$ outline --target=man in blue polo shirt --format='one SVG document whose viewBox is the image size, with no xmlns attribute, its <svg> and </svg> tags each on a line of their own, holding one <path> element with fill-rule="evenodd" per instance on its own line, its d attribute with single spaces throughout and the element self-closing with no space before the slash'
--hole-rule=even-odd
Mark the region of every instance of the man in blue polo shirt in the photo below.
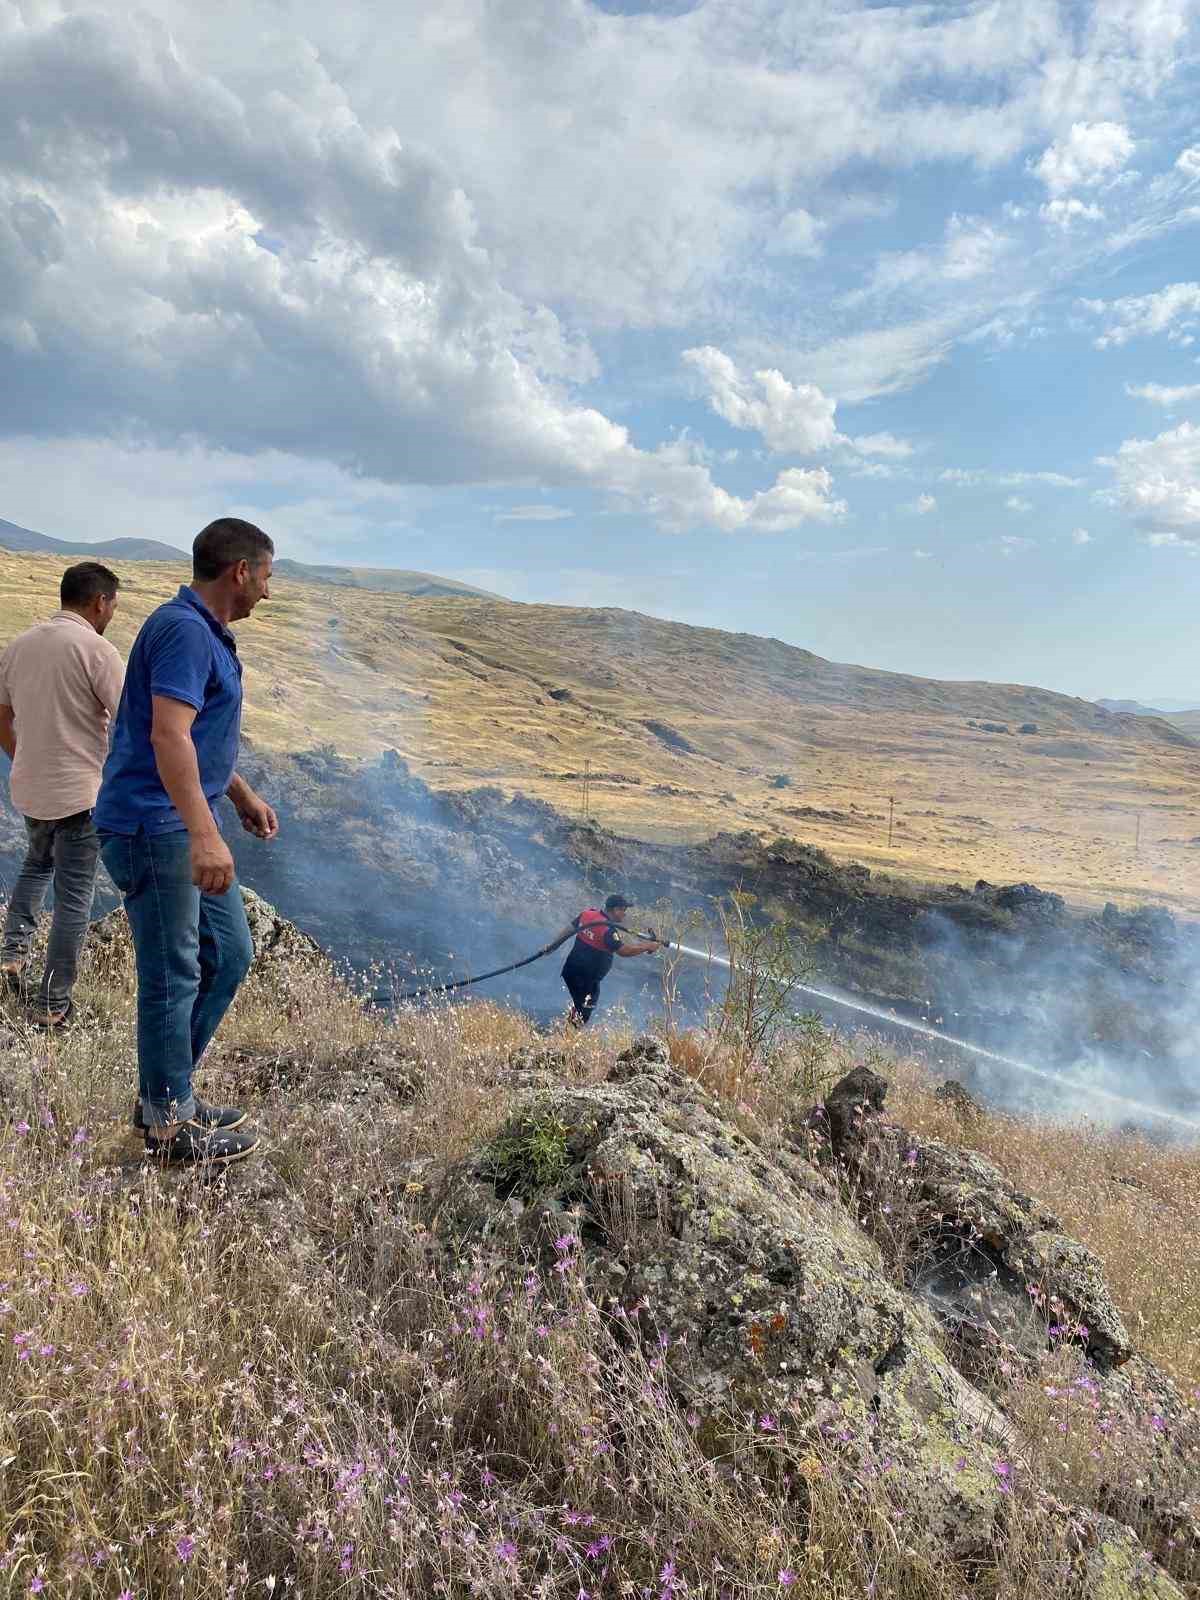
<svg viewBox="0 0 1200 1600">
<path fill-rule="evenodd" d="M 193 1071 L 232 1001 L 252 959 L 252 943 L 232 857 L 213 813 L 222 794 L 229 796 L 246 830 L 265 841 L 279 831 L 275 814 L 236 772 L 242 700 L 242 669 L 229 623 L 247 618 L 269 591 L 274 546 L 266 534 L 249 522 L 226 517 L 209 524 L 193 541 L 193 582 L 149 616 L 134 643 L 94 816 L 105 866 L 124 898 L 135 948 L 138 990 L 139 1101 L 134 1123 L 144 1130 L 147 1152 L 163 1162 L 226 1164 L 249 1154 L 257 1142 L 241 1109 L 208 1105 L 192 1094 Z"/>
</svg>

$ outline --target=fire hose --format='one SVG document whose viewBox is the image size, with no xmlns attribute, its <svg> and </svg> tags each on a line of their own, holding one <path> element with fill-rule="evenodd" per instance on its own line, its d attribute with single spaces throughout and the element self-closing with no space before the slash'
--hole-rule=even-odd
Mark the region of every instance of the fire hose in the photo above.
<svg viewBox="0 0 1200 1600">
<path fill-rule="evenodd" d="M 390 997 L 393 1004 L 401 1004 L 432 995 L 447 993 L 518 970 L 535 962 L 550 954 L 576 935 L 573 927 L 569 932 L 524 958 L 491 971 L 449 982 L 422 986 Z M 659 939 L 653 931 L 641 934 L 635 933 L 634 937 L 659 943 L 662 947 L 669 947 L 669 941 Z M 619 928 L 626 933 L 631 931 L 616 923 L 610 921 L 605 924 L 611 928 Z"/>
</svg>

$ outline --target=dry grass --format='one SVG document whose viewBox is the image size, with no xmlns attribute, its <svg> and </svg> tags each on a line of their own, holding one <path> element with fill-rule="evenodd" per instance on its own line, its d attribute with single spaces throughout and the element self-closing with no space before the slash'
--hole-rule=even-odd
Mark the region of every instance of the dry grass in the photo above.
<svg viewBox="0 0 1200 1600">
<path fill-rule="evenodd" d="M 85 1025 L 56 1042 L 19 1039 L 0 1069 L 34 1063 L 32 1091 L 0 1120 L 0 1595 L 207 1600 L 215 1596 L 523 1597 L 751 1600 L 784 1594 L 820 1599 L 1021 1600 L 1077 1594 L 1051 1504 L 1058 1489 L 1094 1496 L 1103 1472 L 1087 1452 L 1071 1372 L 1058 1375 L 1068 1399 L 1043 1393 L 1047 1377 L 1018 1397 L 1022 1426 L 1051 1440 L 1043 1475 L 1013 1487 L 1006 1560 L 968 1573 L 945 1562 L 919 1528 L 897 1523 L 886 1487 L 805 1444 L 728 1419 L 729 1451 L 716 1462 L 705 1455 L 694 1421 L 668 1400 L 654 1359 L 614 1342 L 578 1271 L 530 1277 L 520 1290 L 473 1257 L 435 1276 L 417 1211 L 405 1198 L 429 1158 L 459 1155 L 498 1126 L 511 1102 L 513 1061 L 533 1067 L 547 1046 L 561 1052 L 568 1075 L 598 1078 L 622 1034 L 539 1036 L 521 1016 L 487 1004 L 386 1019 L 370 1016 L 327 974 L 299 970 L 250 982 L 225 1026 L 204 1078 L 211 1093 L 255 1093 L 270 1140 L 263 1164 L 284 1180 L 283 1197 L 267 1207 L 199 1186 L 130 1182 L 113 1163 L 134 1146 L 122 1129 L 133 1081 L 132 992 L 119 947 L 91 952 L 79 995 Z M 1200 1382 L 1196 1304 L 1186 1264 L 1200 1258 L 1199 1157 L 985 1117 L 973 1141 L 1064 1212 L 1068 1224 L 1096 1248 L 1149 1353 L 1189 1383 Z M 811 1036 L 765 1074 L 723 1079 L 709 1040 L 681 1033 L 670 1041 L 674 1058 L 714 1087 L 767 1140 L 793 1104 L 792 1074 L 813 1069 Z M 374 1051 L 422 1061 L 425 1085 L 412 1105 L 354 1101 L 355 1062 Z M 347 1092 L 297 1111 L 269 1063 L 320 1073 L 340 1062 Z M 915 1066 L 896 1064 L 900 1111 L 928 1131 L 954 1132 Z M 855 1053 L 847 1042 L 827 1041 L 826 1072 L 840 1071 Z M 1053 1430 L 1070 1409 L 1070 1450 L 1057 1448 Z"/>
<path fill-rule="evenodd" d="M 933 681 L 836 666 L 776 643 L 611 612 L 454 599 L 425 599 L 284 581 L 239 635 L 247 672 L 247 733 L 263 750 L 294 751 L 328 743 L 350 757 L 396 748 L 435 787 L 461 789 L 489 782 L 578 811 L 585 763 L 591 763 L 591 812 L 608 827 L 646 838 L 690 841 L 727 828 L 800 839 L 880 870 L 932 881 L 1033 881 L 1087 902 L 1154 900 L 1200 911 L 1193 843 L 1200 749 L 1163 743 L 1135 719 L 1101 721 L 1085 704 L 1035 690 Z M 63 559 L 0 553 L 0 643 L 52 608 Z M 120 611 L 110 636 L 124 652 L 147 611 L 174 591 L 187 572 L 157 564 L 126 563 Z M 971 719 L 1019 725 L 1029 719 L 1042 730 L 1036 738 L 992 734 L 967 726 Z M 679 731 L 693 749 L 672 749 L 645 725 L 653 719 Z M 888 796 L 897 801 L 895 842 L 887 848 Z M 775 773 L 791 779 L 790 789 L 772 788 Z M 1140 813 L 1141 849 L 1133 849 Z"/>
</svg>

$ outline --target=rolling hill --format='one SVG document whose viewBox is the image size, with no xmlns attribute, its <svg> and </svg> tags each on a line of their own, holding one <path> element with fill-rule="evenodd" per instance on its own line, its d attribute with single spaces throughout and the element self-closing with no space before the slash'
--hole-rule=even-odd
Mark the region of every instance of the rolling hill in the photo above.
<svg viewBox="0 0 1200 1600">
<path fill-rule="evenodd" d="M 1099 699 L 1096 703 L 1105 710 L 1120 713 L 1147 716 L 1171 718 L 1180 714 L 1188 714 L 1198 711 L 1200 707 L 1192 702 L 1164 699 L 1161 706 L 1151 707 L 1134 700 Z"/>
<path fill-rule="evenodd" d="M 123 538 L 94 542 L 67 541 L 41 534 L 0 518 L 0 547 L 9 551 L 68 555 L 94 559 L 164 561 L 187 560 L 185 554 L 173 547 L 158 541 L 135 538 Z"/>
<path fill-rule="evenodd" d="M 426 572 L 405 569 L 310 565 L 285 558 L 276 563 L 276 570 L 293 580 L 421 596 L 453 595 L 501 598 L 486 591 Z M 52 554 L 111 561 L 147 561 L 189 564 L 190 553 L 152 539 L 126 538 L 87 543 L 54 538 L 0 519 L 0 549 L 16 552 Z"/>
<path fill-rule="evenodd" d="M 394 748 L 430 785 L 459 791 L 484 785 L 526 794 L 578 815 L 586 795 L 589 813 L 614 829 L 659 842 L 688 841 L 723 830 L 797 838 L 888 872 L 933 880 L 1031 881 L 1090 901 L 1153 899 L 1200 912 L 1200 746 L 1166 719 L 1107 713 L 1094 703 L 1027 686 L 944 682 L 834 663 L 778 641 L 665 622 L 624 611 L 526 605 L 464 596 L 414 596 L 288 579 L 284 574 L 267 605 L 240 630 L 247 689 L 246 736 L 262 750 L 301 751 L 324 745 L 356 757 Z M 53 609 L 60 560 L 46 555 L 0 553 L 0 641 Z M 128 570 L 112 638 L 125 651 L 142 616 L 179 584 L 178 566 L 140 562 Z"/>
</svg>

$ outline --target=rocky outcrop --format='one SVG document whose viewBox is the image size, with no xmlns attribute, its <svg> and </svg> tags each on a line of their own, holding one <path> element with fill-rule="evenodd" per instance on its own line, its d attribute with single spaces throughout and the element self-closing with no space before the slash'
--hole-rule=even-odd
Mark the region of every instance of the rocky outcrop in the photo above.
<svg viewBox="0 0 1200 1600">
<path fill-rule="evenodd" d="M 255 891 L 242 884 L 241 891 L 254 951 L 254 967 L 260 972 L 272 966 L 291 969 L 298 963 L 329 965 L 329 959 L 315 939 L 304 932 Z M 110 958 L 132 957 L 132 942 L 124 909 L 119 907 L 93 922 L 89 935 L 89 943 Z"/>
<path fill-rule="evenodd" d="M 824 1104 L 793 1129 L 793 1139 L 823 1167 L 853 1187 L 859 1212 L 885 1236 L 895 1235 L 897 1213 L 902 1211 L 905 1259 L 900 1263 L 911 1285 L 923 1290 L 940 1317 L 966 1336 L 991 1334 L 1026 1351 L 1049 1340 L 1079 1342 L 1096 1365 L 1107 1371 L 1130 1359 L 1134 1348 L 1093 1253 L 1063 1233 L 1059 1218 L 1010 1184 L 983 1156 L 911 1133 L 883 1117 L 886 1080 L 860 1066 L 834 1087 Z"/>
<path fill-rule="evenodd" d="M 886 1474 L 896 1499 L 956 1559 L 981 1559 L 1002 1540 L 1004 1498 L 1017 1440 L 999 1408 L 965 1379 L 944 1353 L 932 1308 L 891 1280 L 878 1247 L 858 1228 L 828 1178 L 795 1149 L 766 1150 L 732 1125 L 712 1096 L 670 1066 L 658 1041 L 642 1039 L 620 1057 L 606 1083 L 556 1084 L 544 1069 L 531 1071 L 521 1101 L 498 1134 L 463 1163 L 429 1180 L 432 1230 L 450 1260 L 467 1248 L 523 1274 L 533 1264 L 577 1267 L 619 1339 L 641 1343 L 652 1354 L 675 1401 L 692 1414 L 715 1455 L 734 1422 L 806 1439 L 870 1474 Z"/>
</svg>

